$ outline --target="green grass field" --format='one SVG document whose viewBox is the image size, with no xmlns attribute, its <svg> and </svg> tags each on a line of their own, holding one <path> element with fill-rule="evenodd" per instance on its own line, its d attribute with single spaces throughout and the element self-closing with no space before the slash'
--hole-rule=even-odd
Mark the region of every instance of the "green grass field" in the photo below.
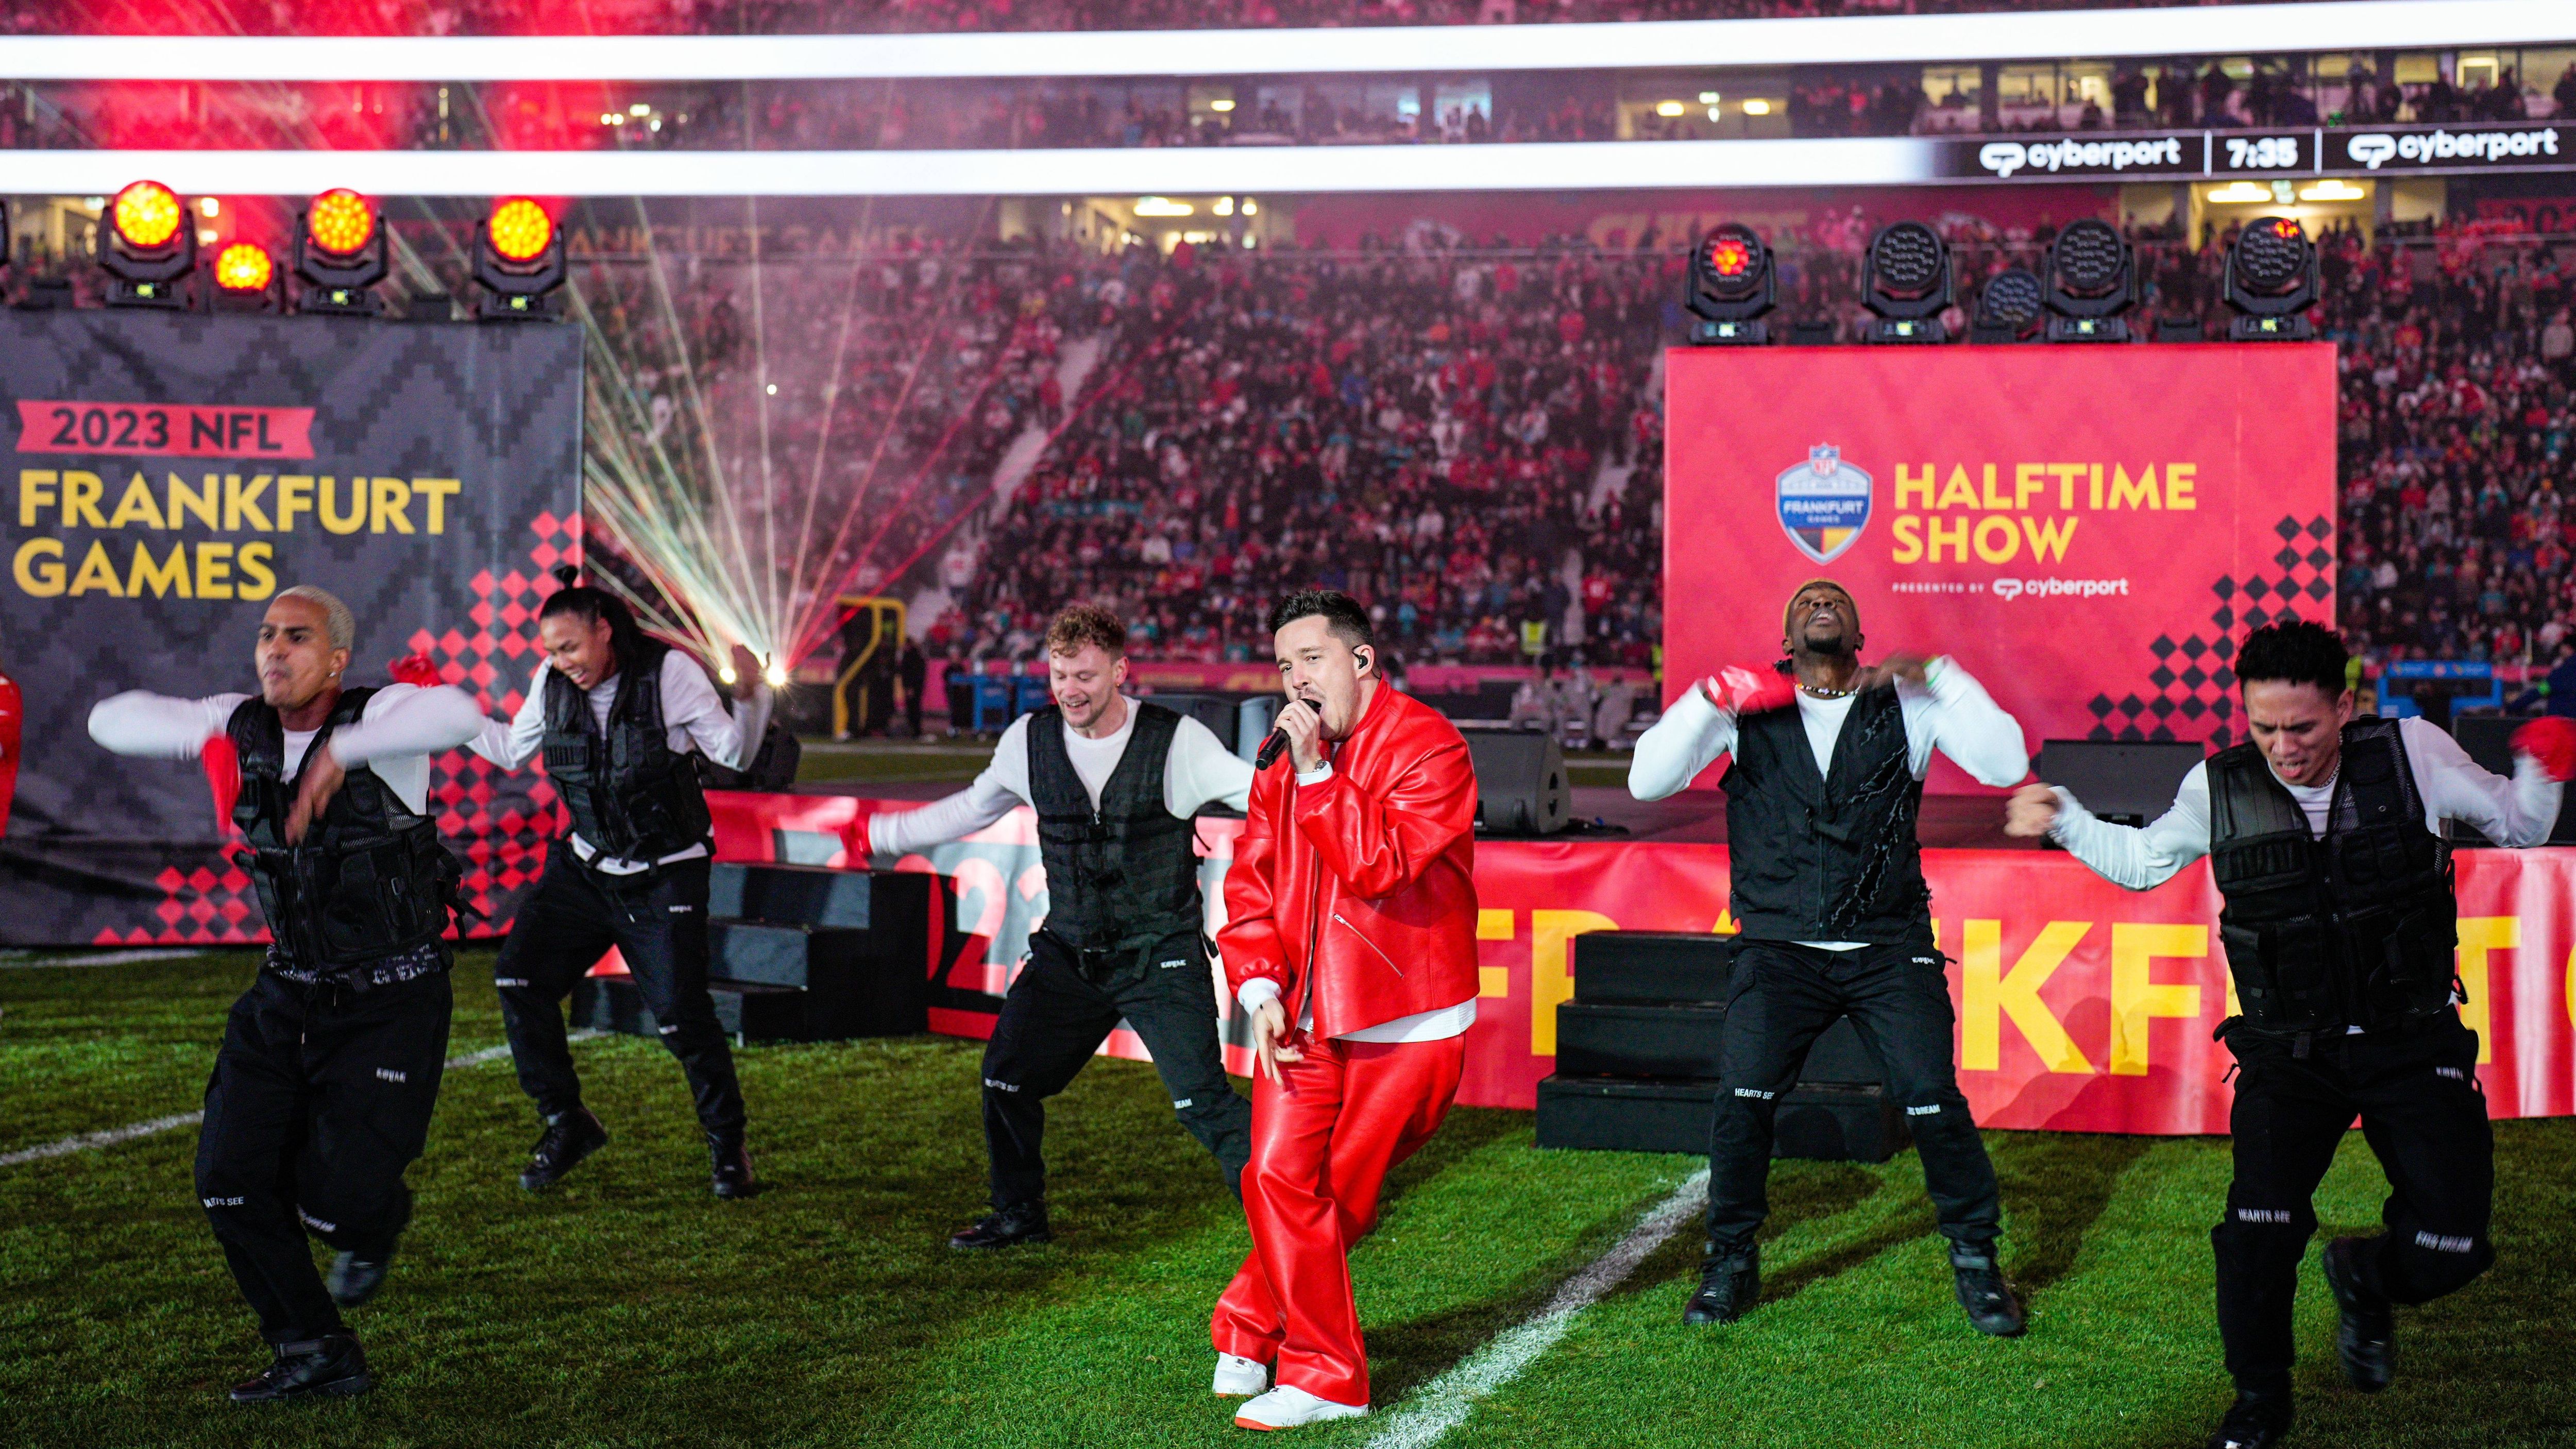
<svg viewBox="0 0 2576 1449">
<path fill-rule="evenodd" d="M 735 1445 L 1116 1446 L 1239 1443 L 1226 1402 L 1207 1395 L 1206 1310 L 1247 1244 L 1239 1212 L 1141 1064 L 1097 1061 L 1056 1105 L 1050 1137 L 1058 1243 L 986 1258 L 951 1255 L 942 1241 L 983 1199 L 975 1044 L 931 1038 L 742 1052 L 764 1197 L 716 1202 L 677 1069 L 653 1042 L 602 1038 L 575 1047 L 614 1143 L 557 1192 L 534 1199 L 513 1181 L 535 1125 L 504 1060 L 450 1071 L 427 1155 L 412 1171 L 419 1213 L 385 1294 L 353 1314 L 382 1385 L 360 1400 L 251 1411 L 220 1396 L 263 1357 L 190 1190 L 191 1129 L 0 1169 L 0 1442 L 9 1445 Z M 1685 1332 L 1677 1322 L 1698 1247 L 1689 1231 L 1672 1240 L 1444 1441 L 1481 1446 L 2197 1446 L 2227 1398 L 2211 1319 L 2208 1233 L 2228 1174 L 2223 1141 L 1990 1133 L 2009 1211 L 2008 1269 L 2031 1296 L 2033 1332 L 2013 1343 L 1977 1338 L 1955 1311 L 1915 1162 L 1780 1165 L 1762 1308 L 1736 1326 Z M 1698 1166 L 1689 1158 L 1537 1152 L 1527 1114 L 1463 1109 L 1393 1183 L 1383 1226 L 1353 1256 L 1381 1411 L 1390 1410 L 1544 1302 Z M 2400 1317 L 2401 1381 L 2369 1401 L 2340 1388 L 2331 1359 L 2332 1308 L 2311 1263 L 2300 1304 L 2302 1444 L 2342 1446 L 2576 1445 L 2576 1122 L 2499 1123 L 2498 1268 L 2461 1296 Z M 235 955 L 102 967 L 0 968 L 0 1153 L 195 1108 L 228 1004 L 252 966 Z M 2319 1198 L 2328 1232 L 2374 1224 L 2383 1184 L 2355 1133 Z M 501 1040 L 486 952 L 460 962 L 457 1055 Z M 1300 1442 L 1360 1446 L 1386 1426 L 1380 1418 L 1300 1432 Z"/>
</svg>

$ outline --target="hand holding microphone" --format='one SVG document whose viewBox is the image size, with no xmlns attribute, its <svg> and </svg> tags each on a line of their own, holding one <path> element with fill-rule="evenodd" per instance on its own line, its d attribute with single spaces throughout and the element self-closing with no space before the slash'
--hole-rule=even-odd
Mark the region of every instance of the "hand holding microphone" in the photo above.
<svg viewBox="0 0 2576 1449">
<path fill-rule="evenodd" d="M 1293 752 L 1297 772 L 1304 773 L 1316 769 L 1323 763 L 1321 747 L 1322 726 L 1319 707 L 1311 701 L 1300 697 L 1290 699 L 1277 716 L 1274 728 L 1255 756 L 1256 770 L 1266 770 L 1285 752 Z"/>
</svg>

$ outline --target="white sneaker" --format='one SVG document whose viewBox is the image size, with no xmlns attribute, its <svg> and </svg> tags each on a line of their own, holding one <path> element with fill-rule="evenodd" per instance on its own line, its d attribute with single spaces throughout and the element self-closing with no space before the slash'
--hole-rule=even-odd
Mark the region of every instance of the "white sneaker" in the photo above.
<svg viewBox="0 0 2576 1449">
<path fill-rule="evenodd" d="M 1262 1394 L 1269 1386 L 1268 1366 L 1250 1358 L 1219 1352 L 1211 1386 L 1214 1396 L 1245 1397 Z"/>
<path fill-rule="evenodd" d="M 1299 1388 L 1283 1385 L 1249 1401 L 1238 1412 L 1234 1423 L 1239 1427 L 1260 1430 L 1271 1430 L 1295 1427 L 1316 1422 L 1365 1416 L 1369 1410 L 1366 1404 L 1350 1405 L 1323 1400 Z"/>
</svg>

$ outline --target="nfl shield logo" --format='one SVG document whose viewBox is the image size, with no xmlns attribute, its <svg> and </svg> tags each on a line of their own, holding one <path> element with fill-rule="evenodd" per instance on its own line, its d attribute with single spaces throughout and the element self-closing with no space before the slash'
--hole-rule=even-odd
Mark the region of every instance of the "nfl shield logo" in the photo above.
<svg viewBox="0 0 2576 1449">
<path fill-rule="evenodd" d="M 1828 563 L 1845 551 L 1858 539 L 1871 514 L 1872 480 L 1868 473 L 1840 459 L 1838 447 L 1828 444 L 1811 446 L 1808 460 L 1779 474 L 1776 481 L 1777 514 L 1788 537 L 1804 554 L 1817 563 Z"/>
</svg>

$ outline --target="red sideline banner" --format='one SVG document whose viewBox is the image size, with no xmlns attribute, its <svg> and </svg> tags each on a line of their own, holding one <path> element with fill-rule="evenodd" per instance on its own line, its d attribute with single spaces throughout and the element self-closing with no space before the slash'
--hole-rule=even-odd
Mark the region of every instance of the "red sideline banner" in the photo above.
<svg viewBox="0 0 2576 1449">
<path fill-rule="evenodd" d="M 2062 853 L 2012 850 L 1926 851 L 1939 947 L 1948 959 L 1961 1085 L 1985 1127 L 2161 1134 L 2224 1133 L 2231 1094 L 2222 1081 L 2233 1058 L 2210 1035 L 2235 1006 L 2214 930 L 2218 902 L 2204 862 L 2150 893 L 2120 891 Z M 1717 845 L 1502 841 L 1477 846 L 1481 993 L 1459 1100 L 1473 1106 L 1532 1108 L 1537 1082 L 1555 1070 L 1556 1007 L 1572 997 L 1572 938 L 1599 929 L 1729 933 L 1727 847 Z M 2494 1117 L 2576 1116 L 2576 848 L 2459 853 L 2460 977 L 2469 999 L 2463 1018 L 2482 1038 L 2480 1077 Z M 977 939 L 949 978 L 953 986 L 1003 991 L 1046 902 L 1030 812 L 1021 810 L 971 839 L 880 866 L 941 871 L 958 882 L 958 927 Z M 720 857 L 838 863 L 839 827 L 861 811 L 909 806 L 836 797 L 712 793 Z M 1213 927 L 1239 822 L 1202 820 L 1199 834 Z M 943 1011 L 934 1027 L 955 1035 L 989 1035 L 989 1018 Z M 1143 1055 L 1123 1032 L 1113 1054 Z M 1228 1064 L 1240 1073 L 1249 1063 L 1231 1045 Z"/>
<path fill-rule="evenodd" d="M 1786 600 L 1805 578 L 1830 575 L 1854 591 L 1871 658 L 1900 649 L 1953 653 L 2021 723 L 2034 749 L 2047 738 L 2235 740 L 2228 660 L 2245 629 L 2285 613 L 2333 618 L 2335 355 L 2332 344 L 2243 345 L 1677 349 L 1669 353 L 1665 585 L 1668 688 L 1728 665 L 1778 657 Z M 1930 781 L 1936 792 L 1978 788 L 1944 759 Z"/>
</svg>

